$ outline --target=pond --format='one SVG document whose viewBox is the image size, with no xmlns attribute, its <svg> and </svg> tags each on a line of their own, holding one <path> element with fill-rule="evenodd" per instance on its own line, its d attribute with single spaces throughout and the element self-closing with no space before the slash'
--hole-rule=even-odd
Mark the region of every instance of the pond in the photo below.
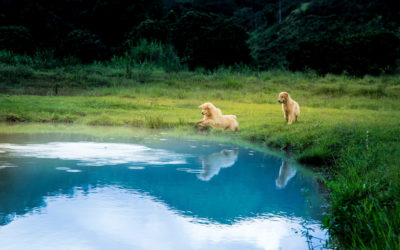
<svg viewBox="0 0 400 250">
<path fill-rule="evenodd" d="M 282 159 L 274 155 L 230 144 L 193 139 L 168 137 L 161 132 L 145 136 L 130 136 L 123 138 L 98 138 L 94 136 L 70 134 L 18 134 L 0 135 L 0 249 L 246 249 L 298 249 L 321 248 L 327 237 L 326 232 L 320 228 L 324 204 L 323 189 L 310 172 L 288 159 Z"/>
</svg>

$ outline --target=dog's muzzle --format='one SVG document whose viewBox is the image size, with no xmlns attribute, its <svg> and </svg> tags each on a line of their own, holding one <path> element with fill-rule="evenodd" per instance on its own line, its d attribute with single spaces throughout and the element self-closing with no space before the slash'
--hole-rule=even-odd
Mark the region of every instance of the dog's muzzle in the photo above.
<svg viewBox="0 0 400 250">
<path fill-rule="evenodd" d="M 201 112 L 202 115 L 205 115 L 203 114 L 205 113 Z"/>
</svg>

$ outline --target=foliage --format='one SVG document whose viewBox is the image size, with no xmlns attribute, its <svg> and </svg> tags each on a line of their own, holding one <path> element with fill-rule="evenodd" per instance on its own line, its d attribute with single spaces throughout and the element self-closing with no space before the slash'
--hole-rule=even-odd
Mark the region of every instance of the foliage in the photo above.
<svg viewBox="0 0 400 250">
<path fill-rule="evenodd" d="M 136 27 L 128 35 L 127 42 L 133 44 L 135 44 L 140 41 L 144 39 L 150 41 L 163 42 L 168 41 L 170 35 L 170 30 L 167 23 L 162 21 L 156 20 L 146 19 L 146 20 L 142 22 Z"/>
<path fill-rule="evenodd" d="M 307 67 L 316 69 L 322 73 L 330 72 L 339 74 L 345 71 L 352 74 L 364 75 L 370 73 L 376 74 L 381 69 L 394 68 L 392 61 L 400 58 L 395 48 L 397 42 L 395 37 L 399 34 L 395 9 L 388 3 L 380 1 L 372 1 L 365 3 L 359 1 L 327 0 L 325 1 L 313 1 L 301 4 L 298 8 L 292 11 L 282 22 L 271 25 L 266 24 L 252 32 L 249 41 L 251 52 L 256 64 L 263 69 L 273 67 L 291 68 L 297 70 L 303 70 Z M 383 57 L 376 55 L 380 53 L 391 54 L 387 61 L 381 62 Z M 360 64 L 371 63 L 370 68 L 359 68 Z M 379 40 L 385 36 L 390 39 L 388 42 Z M 308 65 L 304 65 L 302 60 L 303 58 Z M 380 61 L 370 63 L 376 59 Z M 375 53 L 374 49 L 379 49 Z"/>
<path fill-rule="evenodd" d="M 399 17 L 398 7 L 393 1 L 297 0 L 263 0 L 247 1 L 225 0 L 181 0 L 97 1 L 82 0 L 74 1 L 61 0 L 56 2 L 25 0 L 23 5 L 17 0 L 0 1 L 0 48 L 16 52 L 33 54 L 37 52 L 50 51 L 61 61 L 66 57 L 75 56 L 85 63 L 119 57 L 133 46 L 137 46 L 143 39 L 152 42 L 159 42 L 167 47 L 172 46 L 176 49 L 181 62 L 193 70 L 199 67 L 208 70 L 214 70 L 220 67 L 243 63 L 262 69 L 280 68 L 284 69 L 303 70 L 314 69 L 320 73 L 332 72 L 353 74 L 357 75 L 391 73 L 398 68 L 399 56 L 393 49 L 396 44 L 394 37 L 399 37 Z M 391 33 L 391 42 L 383 40 L 373 41 L 375 34 Z M 327 60 L 319 65 L 316 58 L 319 54 L 323 59 L 335 56 L 337 60 Z M 384 64 L 380 60 L 379 53 L 390 55 Z M 345 55 L 341 60 L 337 55 Z M 303 57 L 307 65 L 303 65 Z"/>
<path fill-rule="evenodd" d="M 155 20 L 160 20 L 164 15 L 162 0 L 144 0 L 128 1 L 118 0 L 108 1 L 103 0 L 99 1 L 84 1 L 82 2 L 94 3 L 94 7 L 85 8 L 82 12 L 87 15 L 87 25 L 85 28 L 97 33 L 104 41 L 107 47 L 118 47 L 124 42 L 124 38 L 127 32 L 130 32 L 144 21 L 148 19 Z M 147 37 L 141 37 L 144 39 Z"/>
<path fill-rule="evenodd" d="M 361 136 L 359 145 L 351 145 L 342 149 L 343 154 L 338 165 L 342 167 L 336 179 L 327 183 L 332 191 L 332 195 L 331 214 L 327 215 L 324 222 L 324 226 L 329 229 L 330 233 L 343 244 L 344 248 L 393 249 L 398 249 L 400 246 L 400 220 L 399 199 L 393 197 L 400 197 L 399 174 L 398 164 L 394 163 L 399 159 L 400 155 L 395 151 L 399 149 L 399 141 L 395 139 L 392 142 L 383 142 L 381 137 L 373 134 L 380 132 L 367 130 L 365 134 L 366 141 L 363 141 Z M 383 159 L 386 149 L 394 153 L 388 162 Z M 384 132 L 389 135 L 393 130 L 388 130 Z M 387 143 L 390 145 L 385 145 L 382 143 Z"/>
<path fill-rule="evenodd" d="M 32 37 L 28 28 L 21 26 L 0 26 L 0 50 L 7 49 L 19 53 L 32 53 L 35 49 L 35 45 L 32 41 Z"/>
<path fill-rule="evenodd" d="M 61 59 L 54 56 L 54 50 L 49 50 L 37 51 L 31 56 L 27 55 L 23 55 L 14 53 L 10 51 L 0 50 L 0 63 L 11 65 L 22 65 L 31 67 L 37 69 L 48 69 L 70 65 L 75 65 L 79 63 L 79 60 L 73 57 L 65 57 Z"/>
<path fill-rule="evenodd" d="M 32 77 L 34 72 L 30 67 L 22 65 L 16 65 L 18 66 L 0 64 L 0 81 L 4 81 L 6 83 L 11 85 L 18 82 L 21 78 L 24 79 Z"/>
<path fill-rule="evenodd" d="M 141 40 L 141 42 L 136 46 L 131 47 L 129 51 L 126 56 L 130 58 L 127 58 L 137 64 L 148 63 L 161 67 L 168 71 L 174 71 L 181 69 L 180 60 L 172 46 L 166 46 L 158 42 L 149 42 L 146 40 Z"/>
<path fill-rule="evenodd" d="M 198 66 L 204 67 L 210 69 L 223 65 L 230 65 L 242 62 L 249 62 L 248 49 L 246 42 L 247 38 L 247 34 L 243 28 L 237 25 L 231 20 L 221 16 L 194 11 L 189 11 L 177 22 L 174 34 L 173 43 L 183 61 L 192 69 Z"/>
<path fill-rule="evenodd" d="M 107 57 L 107 53 L 106 48 L 100 38 L 95 34 L 86 30 L 72 30 L 67 36 L 63 42 L 62 48 L 59 54 L 66 56 L 71 56 L 80 59 L 83 63 L 91 62 L 94 60 L 99 60 L 103 59 Z"/>
<path fill-rule="evenodd" d="M 361 33 L 342 38 L 337 38 L 330 36 L 307 40 L 300 42 L 298 48 L 294 49 L 287 54 L 287 59 L 289 64 L 289 68 L 293 70 L 300 70 L 311 69 L 316 70 L 319 74 L 334 73 L 338 74 L 345 72 L 354 75 L 361 75 L 370 74 L 377 75 L 388 72 L 393 72 L 396 67 L 396 61 L 400 56 L 400 39 L 392 33 L 386 32 L 375 32 L 373 33 Z"/>
</svg>

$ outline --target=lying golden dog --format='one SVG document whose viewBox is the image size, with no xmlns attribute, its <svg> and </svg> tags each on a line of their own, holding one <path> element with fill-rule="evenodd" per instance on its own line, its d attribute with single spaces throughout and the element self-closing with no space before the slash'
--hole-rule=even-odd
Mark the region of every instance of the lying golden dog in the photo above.
<svg viewBox="0 0 400 250">
<path fill-rule="evenodd" d="M 282 104 L 282 110 L 284 114 L 284 117 L 288 123 L 288 124 L 292 124 L 293 119 L 295 119 L 296 122 L 298 119 L 299 114 L 300 116 L 300 111 L 299 104 L 293 100 L 287 92 L 281 92 L 279 95 L 279 97 L 278 102 Z"/>
<path fill-rule="evenodd" d="M 220 109 L 216 108 L 212 103 L 205 103 L 199 106 L 202 110 L 201 114 L 205 116 L 204 117 L 203 120 L 198 121 L 197 124 L 204 127 L 208 125 L 212 126 L 210 127 L 218 128 L 226 130 L 229 129 L 232 131 L 238 131 L 239 127 L 238 128 L 238 123 L 235 115 L 223 115 Z"/>
</svg>

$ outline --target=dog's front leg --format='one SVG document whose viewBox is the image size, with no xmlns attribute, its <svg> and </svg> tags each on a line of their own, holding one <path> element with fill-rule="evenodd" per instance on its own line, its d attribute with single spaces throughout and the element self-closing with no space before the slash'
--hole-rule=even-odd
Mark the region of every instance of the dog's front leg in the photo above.
<svg viewBox="0 0 400 250">
<path fill-rule="evenodd" d="M 287 120 L 289 125 L 292 124 L 293 118 L 293 114 L 288 114 L 288 119 Z"/>
<path fill-rule="evenodd" d="M 209 119 L 204 119 L 206 120 L 201 120 L 197 122 L 198 124 L 204 127 L 210 125 L 214 124 L 213 123 L 213 121 Z"/>
<path fill-rule="evenodd" d="M 205 126 L 210 125 L 211 125 L 211 126 L 215 124 L 215 122 L 213 120 L 209 119 L 205 120 L 204 120 L 202 124 Z"/>
<path fill-rule="evenodd" d="M 286 122 L 289 122 L 289 116 L 290 116 L 289 112 L 285 111 L 283 113 L 283 117 L 285 117 Z"/>
<path fill-rule="evenodd" d="M 212 119 L 207 119 L 203 121 L 202 126 L 205 126 L 203 127 L 207 126 L 216 127 L 216 122 Z"/>
</svg>

